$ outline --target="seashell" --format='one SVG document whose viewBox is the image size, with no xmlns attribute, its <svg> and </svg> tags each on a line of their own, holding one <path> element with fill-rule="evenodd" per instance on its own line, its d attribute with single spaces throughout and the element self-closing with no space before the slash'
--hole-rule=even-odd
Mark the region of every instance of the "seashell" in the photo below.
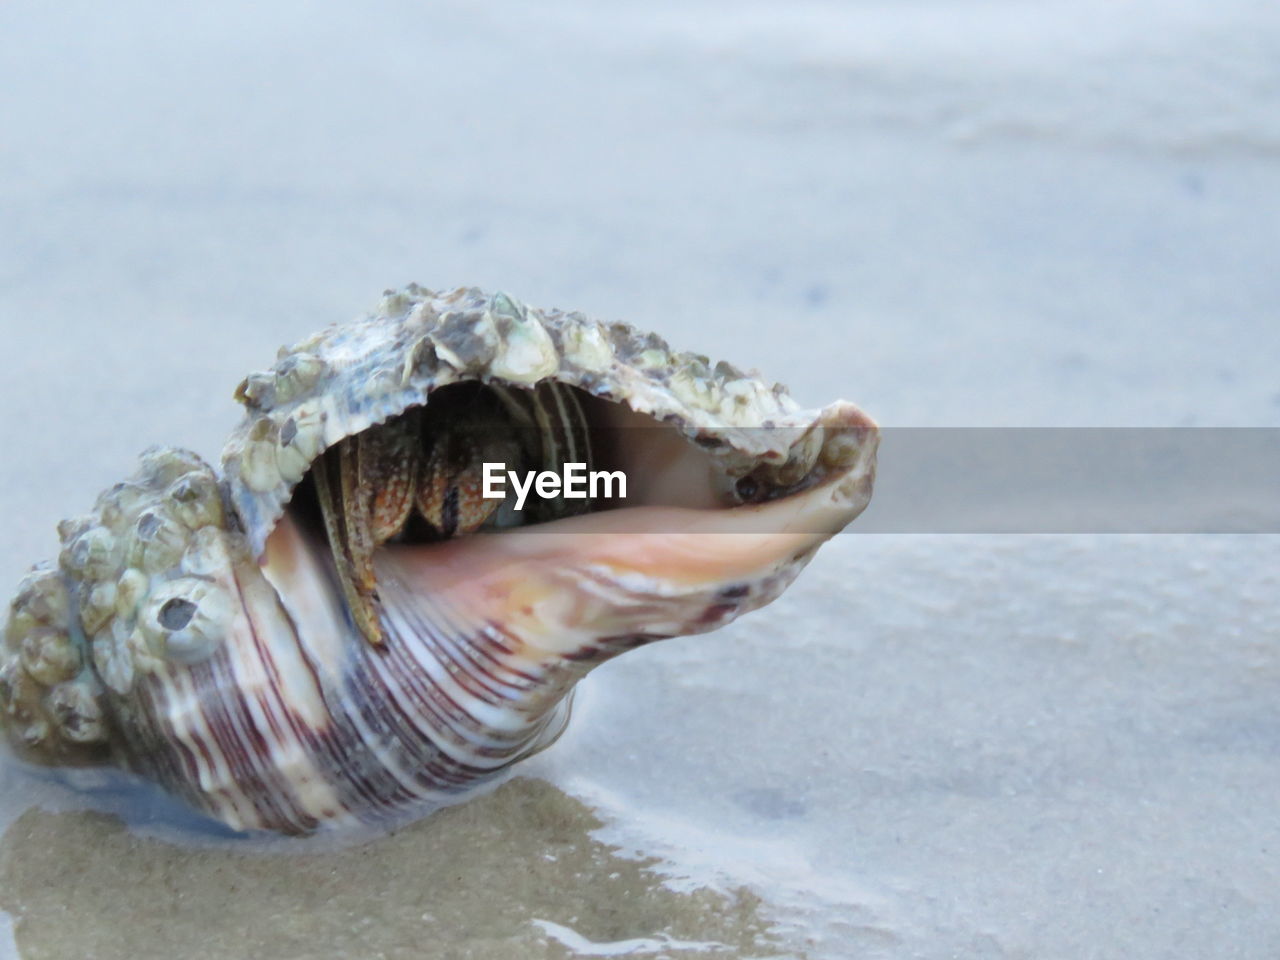
<svg viewBox="0 0 1280 960">
<path fill-rule="evenodd" d="M 161 446 L 145 452 L 136 475 L 100 495 L 91 514 L 62 522 L 60 559 L 31 570 L 11 605 L 0 657 L 0 722 L 19 757 L 48 765 L 114 764 L 140 774 L 233 829 L 308 832 L 321 826 L 396 821 L 459 795 L 552 743 L 566 724 L 573 685 L 600 662 L 654 640 L 714 629 L 777 598 L 823 542 L 860 514 L 871 496 L 878 436 L 874 422 L 846 401 L 806 413 L 779 386 L 702 356 L 675 352 L 658 336 L 465 288 L 438 294 L 414 285 L 387 294 L 375 313 L 282 350 L 274 368 L 247 376 L 235 393 L 246 415 L 227 443 L 219 472 L 190 452 Z M 530 483 L 523 510 L 518 495 L 480 496 L 477 471 L 492 462 L 550 468 L 581 464 L 628 487 L 580 498 Z"/>
</svg>

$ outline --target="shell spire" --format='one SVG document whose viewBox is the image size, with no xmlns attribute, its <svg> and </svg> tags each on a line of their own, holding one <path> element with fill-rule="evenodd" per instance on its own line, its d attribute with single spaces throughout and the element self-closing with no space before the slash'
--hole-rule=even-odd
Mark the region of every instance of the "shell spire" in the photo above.
<svg viewBox="0 0 1280 960">
<path fill-rule="evenodd" d="M 220 472 L 185 450 L 155 447 L 144 454 L 137 474 L 100 495 L 90 515 L 61 524 L 59 562 L 33 568 L 12 603 L 0 655 L 0 716 L 17 754 L 54 766 L 111 763 L 136 771 L 234 829 L 306 832 L 328 824 L 397 820 L 466 790 L 552 742 L 566 723 L 573 685 L 599 662 L 652 640 L 713 629 L 778 597 L 822 543 L 860 513 L 871 496 L 878 434 L 874 423 L 850 403 L 802 412 L 782 388 L 698 355 L 672 352 L 662 337 L 465 288 L 438 294 L 413 285 L 387 294 L 374 314 L 284 349 L 272 369 L 247 376 L 235 392 L 246 416 L 227 442 Z M 574 469 L 590 472 L 590 492 L 574 492 Z"/>
</svg>

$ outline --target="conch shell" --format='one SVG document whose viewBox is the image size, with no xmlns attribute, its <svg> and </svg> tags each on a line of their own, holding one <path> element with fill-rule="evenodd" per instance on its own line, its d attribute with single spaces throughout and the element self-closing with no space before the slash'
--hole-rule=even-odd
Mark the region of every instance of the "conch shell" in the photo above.
<svg viewBox="0 0 1280 960">
<path fill-rule="evenodd" d="M 140 774 L 234 829 L 302 833 L 326 824 L 377 823 L 413 815 L 497 774 L 553 741 L 566 723 L 572 685 L 601 661 L 655 639 L 708 631 L 777 598 L 826 538 L 842 529 L 868 502 L 874 477 L 876 424 L 850 403 L 803 413 L 782 388 L 703 357 L 675 352 L 659 337 L 576 314 L 536 310 L 500 294 L 461 288 L 440 295 L 416 286 L 387 294 L 373 316 L 330 328 L 282 352 L 271 371 L 252 374 L 239 386 L 246 416 L 226 445 L 220 474 L 196 455 L 174 448 L 151 448 L 135 475 L 99 497 L 91 514 L 59 524 L 62 553 L 24 578 L 13 603 L 0 652 L 0 717 L 16 754 L 49 765 L 115 764 Z M 316 507 L 326 482 L 312 475 L 354 442 L 377 446 L 395 424 L 404 436 L 418 437 L 428 451 L 469 442 L 467 417 L 494 396 L 532 411 L 528 450 L 552 445 L 537 397 L 558 397 L 566 423 L 590 439 L 593 460 L 623 473 L 631 481 L 627 498 L 593 501 L 587 510 L 549 498 L 532 523 L 505 507 L 472 529 L 432 533 L 420 519 L 363 546 L 334 549 L 342 519 Z M 342 511 L 352 492 L 339 484 L 330 506 Z M 459 494 L 446 474 L 436 506 Z M 374 630 L 361 629 L 357 608 L 373 611 Z M 404 417 L 434 418 L 405 435 Z M 431 491 L 415 472 L 429 514 Z"/>
</svg>

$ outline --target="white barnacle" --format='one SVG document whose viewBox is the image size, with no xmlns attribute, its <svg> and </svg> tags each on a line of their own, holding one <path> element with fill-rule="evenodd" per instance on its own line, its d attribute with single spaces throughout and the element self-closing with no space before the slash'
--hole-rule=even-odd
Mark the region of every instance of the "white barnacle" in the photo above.
<svg viewBox="0 0 1280 960">
<path fill-rule="evenodd" d="M 100 629 L 116 611 L 116 584 L 108 579 L 97 583 L 89 589 L 80 607 L 81 625 L 86 632 L 93 633 Z"/>
<path fill-rule="evenodd" d="M 32 678 L 46 686 L 51 686 L 73 677 L 80 670 L 80 655 L 65 632 L 49 627 L 43 627 L 32 631 L 24 638 L 21 654 L 23 667 Z"/>
<path fill-rule="evenodd" d="M 286 484 L 295 484 L 302 478 L 311 463 L 324 447 L 324 415 L 322 403 L 310 402 L 291 409 L 281 422 L 277 435 L 276 467 L 280 477 Z"/>
<path fill-rule="evenodd" d="M 150 578 L 139 569 L 129 568 L 122 572 L 116 584 L 115 595 L 115 616 L 119 619 L 130 623 L 135 616 L 139 606 L 150 588 Z M 96 629 L 88 632 L 96 633 Z"/>
<path fill-rule="evenodd" d="M 715 409 L 718 403 L 717 392 L 719 385 L 709 377 L 709 373 L 704 366 L 691 365 L 682 368 L 673 373 L 668 382 L 670 390 L 687 406 L 703 409 Z"/>
<path fill-rule="evenodd" d="M 169 486 L 165 496 L 170 513 L 192 531 L 208 526 L 220 524 L 223 519 L 221 496 L 216 479 L 210 471 L 196 470 L 182 475 Z"/>
<path fill-rule="evenodd" d="M 131 692 L 135 674 L 134 658 L 129 641 L 132 631 L 126 621 L 116 620 L 94 637 L 91 649 L 97 676 L 117 695 L 126 695 Z"/>
<path fill-rule="evenodd" d="M 68 594 L 62 577 L 56 567 L 46 561 L 33 567 L 20 581 L 17 592 L 12 602 L 13 607 L 29 612 L 37 621 L 45 623 L 65 622 L 68 612 Z"/>
<path fill-rule="evenodd" d="M 613 350 L 598 324 L 587 319 L 580 314 L 572 313 L 566 316 L 561 336 L 565 359 L 584 370 L 593 373 L 602 373 L 610 368 L 614 361 Z"/>
<path fill-rule="evenodd" d="M 85 681 L 61 682 L 51 690 L 47 701 L 49 710 L 62 736 L 75 743 L 92 744 L 104 741 L 106 736 L 106 726 L 100 703 L 90 682 Z"/>
<path fill-rule="evenodd" d="M 118 545 L 116 537 L 107 529 L 100 525 L 87 530 L 65 547 L 60 558 L 62 567 L 68 574 L 87 581 L 99 580 L 110 574 L 116 565 Z"/>
<path fill-rule="evenodd" d="M 549 376 L 559 368 L 559 358 L 550 335 L 536 317 L 527 315 L 511 300 L 500 294 L 495 296 L 490 315 L 500 338 L 499 346 L 490 368 L 491 375 L 518 384 L 533 384 Z"/>
<path fill-rule="evenodd" d="M 275 368 L 275 403 L 287 403 L 310 392 L 328 371 L 328 365 L 322 358 L 306 352 L 289 353 Z"/>
<path fill-rule="evenodd" d="M 401 386 L 407 386 L 418 379 L 430 378 L 440 364 L 435 345 L 429 336 L 424 335 L 417 338 L 407 352 L 401 367 L 400 382 Z"/>
<path fill-rule="evenodd" d="M 450 311 L 442 314 L 439 323 L 430 335 L 437 356 L 460 372 L 469 373 L 484 369 L 492 360 L 497 350 L 500 338 L 492 316 L 486 313 L 478 315 L 462 311 Z"/>
<path fill-rule="evenodd" d="M 240 454 L 239 472 L 245 484 L 255 491 L 263 492 L 275 489 L 282 482 L 276 454 L 279 429 L 272 419 L 264 416 L 257 419 L 244 441 Z"/>
<path fill-rule="evenodd" d="M 185 552 L 189 531 L 170 517 L 166 511 L 158 506 L 141 513 L 137 518 L 125 552 L 125 560 L 129 565 L 151 573 L 158 573 L 171 569 Z"/>
<path fill-rule="evenodd" d="M 224 639 L 232 615 L 230 599 L 218 585 L 199 579 L 180 579 L 163 584 L 151 594 L 139 619 L 139 624 L 148 647 L 157 657 L 186 664 L 196 663 L 208 658 Z"/>
</svg>

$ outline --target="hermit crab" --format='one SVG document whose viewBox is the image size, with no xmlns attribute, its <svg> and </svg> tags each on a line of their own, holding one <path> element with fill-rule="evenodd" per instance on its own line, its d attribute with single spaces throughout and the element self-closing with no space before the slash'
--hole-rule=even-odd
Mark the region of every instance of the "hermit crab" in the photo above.
<svg viewBox="0 0 1280 960">
<path fill-rule="evenodd" d="M 246 415 L 225 446 L 221 471 L 181 448 L 151 448 L 134 476 L 102 493 L 90 514 L 60 523 L 61 554 L 26 575 L 10 608 L 0 659 L 0 720 L 18 757 L 49 765 L 114 764 L 136 772 L 233 829 L 306 833 L 328 824 L 376 823 L 411 816 L 489 779 L 552 742 L 565 726 L 573 684 L 603 660 L 657 639 L 709 631 L 777 598 L 823 542 L 863 511 L 871 495 L 878 435 L 874 422 L 850 403 L 803 412 L 782 388 L 702 356 L 672 352 L 662 337 L 465 288 L 437 293 L 413 285 L 386 294 L 373 314 L 282 349 L 272 369 L 247 376 L 235 393 Z"/>
</svg>

